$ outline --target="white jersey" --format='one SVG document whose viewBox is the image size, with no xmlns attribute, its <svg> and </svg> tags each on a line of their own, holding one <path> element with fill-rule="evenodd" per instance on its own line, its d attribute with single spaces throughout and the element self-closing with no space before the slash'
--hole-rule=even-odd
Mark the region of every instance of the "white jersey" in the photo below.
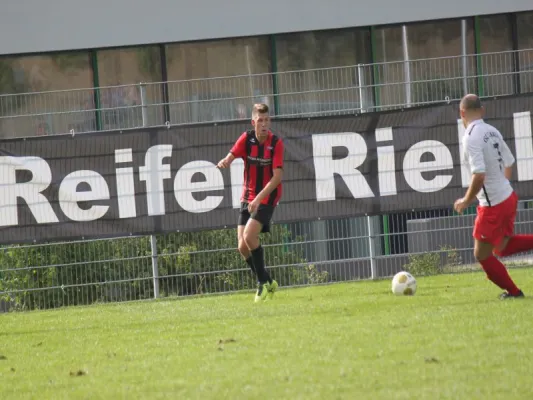
<svg viewBox="0 0 533 400">
<path fill-rule="evenodd" d="M 480 119 L 472 122 L 467 127 L 463 139 L 464 158 L 470 167 L 471 173 L 485 173 L 485 179 L 483 187 L 476 196 L 481 206 L 493 206 L 502 202 L 508 198 L 512 193 L 513 189 L 509 181 L 505 176 L 503 168 L 513 166 L 515 159 L 500 133 L 496 128 Z"/>
</svg>

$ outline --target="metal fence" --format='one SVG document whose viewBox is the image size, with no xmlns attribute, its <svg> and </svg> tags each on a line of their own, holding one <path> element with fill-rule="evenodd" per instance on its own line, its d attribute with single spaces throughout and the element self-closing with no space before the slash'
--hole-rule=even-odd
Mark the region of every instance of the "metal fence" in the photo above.
<svg viewBox="0 0 533 400">
<path fill-rule="evenodd" d="M 201 295 L 253 289 L 256 284 L 249 269 L 236 250 L 236 231 L 232 229 L 216 231 L 119 238 L 112 240 L 99 240 L 5 247 L 0 252 L 0 310 L 46 309 L 67 306 L 179 296 Z M 473 257 L 471 235 L 474 215 L 453 216 L 449 210 L 426 212 L 390 216 L 391 232 L 387 234 L 379 232 L 379 217 L 348 218 L 344 220 L 295 223 L 286 225 L 274 224 L 272 232 L 263 237 L 267 268 L 283 287 L 295 287 L 304 285 L 386 278 L 401 270 L 410 270 L 416 276 L 481 271 Z M 517 233 L 533 232 L 533 211 L 522 203 L 518 214 Z M 528 254 L 509 258 L 505 261 L 508 267 L 530 267 L 533 262 L 533 257 Z M 384 241 L 389 241 L 392 250 L 390 255 L 384 255 Z M 484 284 L 484 279 L 480 274 L 480 284 Z"/>
<path fill-rule="evenodd" d="M 153 83 L 58 91 L 0 95 L 0 138 L 25 137 L 38 135 L 91 132 L 97 130 L 129 129 L 144 126 L 160 126 L 246 119 L 250 117 L 250 105 L 256 102 L 268 102 L 276 116 L 287 117 L 351 114 L 369 111 L 381 111 L 412 106 L 457 100 L 466 92 L 475 92 L 486 98 L 533 91 L 533 48 L 516 51 L 449 57 L 345 66 L 331 68 Z"/>
<path fill-rule="evenodd" d="M 380 110 L 459 99 L 464 92 L 479 92 L 488 97 L 533 91 L 533 50 L 513 52 L 399 62 L 269 74 L 55 92 L 10 95 L 0 96 L 0 130 L 5 137 L 28 136 L 43 121 L 48 121 L 53 133 L 90 132 L 98 129 L 128 129 L 134 127 L 230 120 L 249 118 L 251 102 L 268 100 L 276 115 L 300 117 Z M 0 250 L 0 311 L 55 308 L 64 306 L 237 291 L 255 288 L 255 283 L 248 268 L 236 250 L 236 229 L 223 230 L 33 245 L 7 246 Z M 479 270 L 473 258 L 471 232 L 474 214 L 457 216 L 449 209 L 437 211 L 280 224 L 274 224 L 272 232 L 263 238 L 267 265 L 282 287 L 388 277 L 402 269 L 407 269 L 418 275 Z M 533 231 L 533 212 L 528 202 L 521 202 L 517 226 L 517 232 Z M 139 103 L 126 105 L 117 100 L 117 93 L 138 92 Z M 508 259 L 509 266 L 529 266 L 533 259 L 527 255 Z M 91 99 L 96 99 L 101 107 L 82 108 Z M 168 93 L 169 103 L 163 103 L 163 93 Z"/>
</svg>

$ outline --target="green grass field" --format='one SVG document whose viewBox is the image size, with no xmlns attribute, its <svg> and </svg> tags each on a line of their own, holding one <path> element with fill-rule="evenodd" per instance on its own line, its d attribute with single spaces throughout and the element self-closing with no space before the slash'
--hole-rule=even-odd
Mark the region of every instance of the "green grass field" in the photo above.
<svg viewBox="0 0 533 400">
<path fill-rule="evenodd" d="M 418 279 L 418 293 L 412 297 L 395 297 L 390 293 L 389 280 L 281 290 L 273 302 L 255 305 L 252 293 L 232 295 L 93 306 L 58 310 L 0 315 L 0 399 L 262 399 L 533 399 L 533 270 L 523 269 L 511 273 L 529 298 L 501 301 L 496 297 L 501 291 L 487 281 L 481 272 Z"/>
</svg>

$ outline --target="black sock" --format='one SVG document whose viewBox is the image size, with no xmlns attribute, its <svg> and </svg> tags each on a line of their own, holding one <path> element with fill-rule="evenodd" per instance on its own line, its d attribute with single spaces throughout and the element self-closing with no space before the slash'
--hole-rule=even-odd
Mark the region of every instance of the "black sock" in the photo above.
<svg viewBox="0 0 533 400">
<path fill-rule="evenodd" d="M 252 272 L 256 275 L 257 275 L 257 273 L 255 267 L 253 263 L 253 259 L 252 256 L 249 256 L 246 260 L 246 262 L 249 266 Z"/>
<path fill-rule="evenodd" d="M 253 262 L 259 280 L 261 284 L 268 282 L 271 283 L 272 281 L 267 271 L 266 271 L 264 259 L 264 253 L 261 244 L 259 247 L 251 251 L 252 255 Z"/>
</svg>

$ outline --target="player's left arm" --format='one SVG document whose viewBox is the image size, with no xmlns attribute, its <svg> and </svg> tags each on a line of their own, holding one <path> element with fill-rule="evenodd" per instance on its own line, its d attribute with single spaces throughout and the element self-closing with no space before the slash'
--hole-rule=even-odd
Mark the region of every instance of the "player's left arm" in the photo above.
<svg viewBox="0 0 533 400">
<path fill-rule="evenodd" d="M 276 146 L 273 150 L 273 161 L 272 159 L 273 176 L 257 196 L 256 199 L 259 204 L 274 191 L 277 186 L 281 183 L 283 174 L 283 169 L 284 147 L 282 140 L 278 140 Z"/>
<path fill-rule="evenodd" d="M 483 140 L 474 140 L 471 138 L 467 142 L 467 152 L 472 175 L 471 182 L 467 191 L 463 198 L 463 202 L 467 206 L 475 200 L 477 195 L 484 185 L 486 168 L 483 149 Z"/>
</svg>

